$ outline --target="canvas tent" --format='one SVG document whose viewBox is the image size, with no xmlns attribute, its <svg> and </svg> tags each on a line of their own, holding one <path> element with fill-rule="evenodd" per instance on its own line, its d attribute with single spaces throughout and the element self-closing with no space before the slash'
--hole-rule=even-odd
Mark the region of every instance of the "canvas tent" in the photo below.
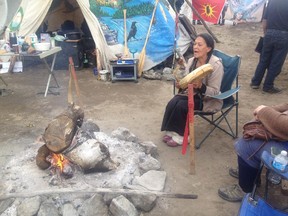
<svg viewBox="0 0 288 216">
<path fill-rule="evenodd" d="M 0 9 L 1 13 L 0 20 L 0 36 L 5 30 L 5 26 L 7 26 L 12 19 L 18 8 L 21 0 L 16 0 L 10 1 L 4 0 L 0 0 Z"/>
<path fill-rule="evenodd" d="M 155 0 L 39 0 L 35 1 L 27 0 L 22 0 L 19 9 L 7 29 L 6 36 L 11 31 L 16 31 L 19 36 L 26 36 L 37 31 L 44 23 L 48 24 L 48 31 L 56 31 L 60 24 L 58 21 L 62 19 L 72 19 L 78 28 L 80 23 L 85 19 L 91 32 L 93 39 L 100 54 L 103 65 L 105 69 L 110 59 L 115 58 L 115 55 L 124 51 L 125 40 L 124 35 L 125 35 L 124 26 L 123 11 L 125 8 L 127 12 L 126 27 L 126 39 L 130 57 L 132 57 L 132 53 L 135 52 L 135 58 L 138 58 L 144 44 L 155 4 Z M 171 6 L 167 0 L 160 0 L 157 6 L 146 48 L 146 55 L 144 69 L 145 71 L 160 63 L 172 55 L 175 47 L 175 13 Z M 73 8 L 60 9 L 64 5 L 72 7 Z M 134 30 L 130 36 L 129 33 Z"/>
</svg>

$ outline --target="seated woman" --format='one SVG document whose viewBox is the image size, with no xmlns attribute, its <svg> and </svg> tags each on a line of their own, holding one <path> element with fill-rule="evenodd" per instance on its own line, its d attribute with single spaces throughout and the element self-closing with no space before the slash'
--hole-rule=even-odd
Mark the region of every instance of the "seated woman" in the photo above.
<svg viewBox="0 0 288 216">
<path fill-rule="evenodd" d="M 194 110 L 213 111 L 218 111 L 222 108 L 223 102 L 222 100 L 215 99 L 208 97 L 219 94 L 222 80 L 224 72 L 222 63 L 220 59 L 212 54 L 214 49 L 214 40 L 208 33 L 203 33 L 196 36 L 193 46 L 194 57 L 190 58 L 185 66 L 185 70 L 187 74 L 199 67 L 207 63 L 211 64 L 213 68 L 213 72 L 202 80 L 203 81 L 193 82 L 194 93 Z M 172 98 L 167 105 L 163 119 L 161 130 L 166 132 L 162 140 L 170 147 L 175 147 L 182 144 L 188 110 L 188 100 L 187 89 L 179 89 L 179 93 Z M 176 87 L 179 88 L 178 82 L 176 82 Z"/>
<path fill-rule="evenodd" d="M 233 202 L 241 201 L 245 194 L 246 193 L 252 192 L 253 186 L 258 173 L 261 161 L 261 155 L 263 151 L 271 152 L 271 146 L 279 149 L 288 151 L 288 103 L 275 106 L 270 107 L 262 105 L 258 106 L 253 112 L 254 118 L 262 123 L 266 129 L 276 137 L 279 139 L 286 141 L 280 141 L 272 139 L 268 141 L 263 145 L 263 140 L 258 139 L 254 139 L 248 140 L 242 138 L 237 141 L 234 145 L 238 156 L 238 173 L 230 172 L 236 169 L 230 169 L 229 173 L 234 177 L 237 177 L 239 185 L 237 184 L 219 188 L 218 193 L 220 197 L 228 201 Z"/>
</svg>

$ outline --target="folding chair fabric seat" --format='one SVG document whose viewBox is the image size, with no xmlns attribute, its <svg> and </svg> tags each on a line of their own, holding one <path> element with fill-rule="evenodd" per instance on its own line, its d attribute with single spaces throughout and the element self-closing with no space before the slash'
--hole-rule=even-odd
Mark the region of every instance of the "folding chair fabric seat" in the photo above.
<svg viewBox="0 0 288 216">
<path fill-rule="evenodd" d="M 221 94 L 214 96 L 210 97 L 223 100 L 223 105 L 222 109 L 218 112 L 212 112 L 194 111 L 194 115 L 197 115 L 211 124 L 213 128 L 207 132 L 207 133 L 201 141 L 196 143 L 196 148 L 200 148 L 201 144 L 208 138 L 213 131 L 217 128 L 233 138 L 238 137 L 238 103 L 239 105 L 238 96 L 238 91 L 240 90 L 240 86 L 238 84 L 238 75 L 241 62 L 241 58 L 239 55 L 231 56 L 224 53 L 218 50 L 214 50 L 213 54 L 219 58 L 222 59 L 222 63 L 224 68 L 224 73 L 221 85 Z M 235 107 L 235 129 L 233 129 L 229 120 L 227 116 L 233 109 Z M 219 124 L 224 120 L 229 128 L 225 128 Z"/>
<path fill-rule="evenodd" d="M 265 200 L 258 196 L 255 196 L 254 199 L 251 197 L 251 193 L 249 193 L 243 198 L 238 214 L 238 216 L 288 216 L 288 213 L 280 210 L 276 209 L 266 202 Z"/>
<path fill-rule="evenodd" d="M 258 174 L 254 182 L 254 184 L 253 189 L 251 193 L 246 194 L 242 201 L 240 208 L 238 212 L 238 216 L 288 216 L 287 207 L 279 209 L 276 208 L 271 205 L 267 202 L 267 197 L 269 185 L 268 174 L 271 170 L 272 171 L 278 175 L 283 179 L 287 180 L 288 178 L 288 173 L 286 172 L 282 172 L 276 169 L 272 166 L 272 163 L 274 159 L 270 152 L 264 151 L 263 150 L 261 157 L 261 165 L 260 165 Z M 267 172 L 265 176 L 265 189 L 263 198 L 256 194 L 257 186 L 258 188 L 257 183 L 261 177 L 261 173 L 262 173 L 264 167 L 268 168 L 267 169 Z"/>
</svg>

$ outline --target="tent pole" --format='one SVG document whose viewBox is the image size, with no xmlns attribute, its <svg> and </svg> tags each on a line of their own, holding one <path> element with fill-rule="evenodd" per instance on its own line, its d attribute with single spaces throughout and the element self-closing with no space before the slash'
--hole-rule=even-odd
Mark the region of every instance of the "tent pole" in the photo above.
<svg viewBox="0 0 288 216">
<path fill-rule="evenodd" d="M 195 13 L 200 20 L 204 26 L 206 30 L 207 30 L 217 43 L 221 42 L 217 39 L 217 38 L 208 27 L 205 21 L 204 21 L 199 13 L 188 0 L 185 0 L 185 1 L 192 10 L 194 14 Z"/>
</svg>

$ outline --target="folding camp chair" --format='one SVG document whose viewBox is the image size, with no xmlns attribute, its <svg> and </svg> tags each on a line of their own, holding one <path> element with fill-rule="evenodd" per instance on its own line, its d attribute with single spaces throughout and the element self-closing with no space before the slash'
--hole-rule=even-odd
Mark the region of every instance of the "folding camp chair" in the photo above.
<svg viewBox="0 0 288 216">
<path fill-rule="evenodd" d="M 274 172 L 274 174 L 278 175 L 281 179 L 285 179 L 288 180 L 288 172 L 282 172 L 277 170 L 272 167 L 272 162 L 274 158 L 273 158 L 271 154 L 265 151 L 264 151 L 261 156 L 261 160 L 262 162 L 256 179 L 254 185 L 252 192 L 247 194 L 246 195 L 243 199 L 237 216 L 288 216 L 287 208 L 282 209 L 277 209 L 268 203 L 267 198 L 268 189 L 269 173 Z M 261 177 L 261 171 L 263 170 L 263 166 L 267 168 L 265 185 L 265 189 L 264 196 L 263 198 L 257 195 L 256 196 L 257 183 Z"/>
<path fill-rule="evenodd" d="M 224 53 L 218 50 L 214 50 L 213 55 L 217 56 L 218 58 L 222 59 L 222 63 L 224 67 L 224 74 L 221 85 L 221 93 L 216 96 L 212 96 L 210 97 L 223 100 L 223 105 L 222 109 L 218 112 L 212 112 L 194 111 L 194 115 L 197 115 L 208 122 L 213 126 L 204 137 L 201 141 L 196 143 L 195 147 L 198 149 L 201 145 L 210 135 L 213 131 L 217 128 L 224 132 L 233 138 L 236 138 L 238 135 L 238 92 L 240 88 L 238 84 L 238 75 L 241 62 L 241 58 L 239 55 L 231 56 Z M 235 107 L 235 129 L 232 128 L 232 124 L 227 117 L 227 116 Z M 219 124 L 224 120 L 225 120 L 227 128 Z"/>
</svg>

